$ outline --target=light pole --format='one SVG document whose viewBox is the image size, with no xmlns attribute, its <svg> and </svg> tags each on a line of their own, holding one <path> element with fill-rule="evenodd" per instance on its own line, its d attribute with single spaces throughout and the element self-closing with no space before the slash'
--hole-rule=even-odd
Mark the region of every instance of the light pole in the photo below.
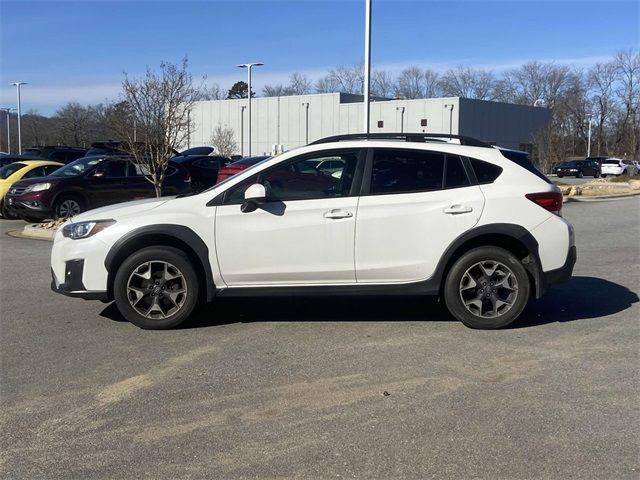
<svg viewBox="0 0 640 480">
<path fill-rule="evenodd" d="M 400 133 L 403 133 L 404 129 L 404 117 L 405 107 L 396 107 L 396 110 L 401 112 L 401 126 Z"/>
<path fill-rule="evenodd" d="M 191 125 L 190 120 L 191 109 L 188 109 L 187 112 L 187 123 L 188 121 L 187 128 L 187 149 L 190 149 L 190 141 L 191 133 L 190 129 Z"/>
<path fill-rule="evenodd" d="M 446 104 L 445 103 L 444 108 L 449 110 L 449 135 L 452 135 L 452 114 L 454 106 L 453 104 Z"/>
<path fill-rule="evenodd" d="M 587 157 L 590 157 L 591 145 L 591 138 L 592 120 L 593 114 L 591 113 L 585 114 L 588 118 L 588 138 L 587 153 Z"/>
<path fill-rule="evenodd" d="M 10 115 L 11 111 L 15 111 L 17 109 L 8 107 L 5 107 L 0 109 L 6 113 L 6 117 L 7 137 L 7 153 L 11 154 L 11 145 L 10 126 Z"/>
<path fill-rule="evenodd" d="M 237 65 L 237 67 L 242 68 L 247 68 L 248 72 L 248 126 L 248 156 L 251 157 L 251 81 L 252 77 L 251 72 L 253 67 L 263 66 L 265 64 L 258 62 L 252 62 L 254 63 L 249 63 Z"/>
<path fill-rule="evenodd" d="M 365 35 L 364 64 L 364 133 L 369 134 L 370 130 L 370 82 L 371 60 L 371 12 L 372 8 L 371 4 L 371 0 L 365 0 Z"/>
<path fill-rule="evenodd" d="M 20 154 L 22 153 L 21 130 L 21 86 L 28 84 L 25 82 L 14 82 L 10 84 L 16 86 L 17 94 L 17 113 L 18 115 L 17 120 L 18 142 L 18 153 Z"/>
<path fill-rule="evenodd" d="M 308 146 L 309 140 L 309 102 L 302 102 L 302 106 L 305 107 L 305 144 L 307 144 Z"/>
<path fill-rule="evenodd" d="M 241 156 L 245 157 L 244 156 L 244 112 L 247 106 L 243 105 L 241 107 L 241 126 L 240 130 Z"/>
</svg>

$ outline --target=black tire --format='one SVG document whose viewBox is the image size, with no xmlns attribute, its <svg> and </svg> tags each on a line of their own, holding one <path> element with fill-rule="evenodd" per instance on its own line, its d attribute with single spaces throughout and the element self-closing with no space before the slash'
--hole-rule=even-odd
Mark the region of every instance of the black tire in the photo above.
<svg viewBox="0 0 640 480">
<path fill-rule="evenodd" d="M 199 284 L 197 274 L 188 257 L 183 251 L 169 246 L 144 248 L 130 255 L 120 266 L 115 276 L 113 290 L 116 305 L 123 316 L 133 324 L 143 329 L 168 329 L 177 326 L 188 318 L 197 305 L 199 296 Z M 167 280 L 155 274 L 163 271 L 158 267 L 164 264 L 169 264 L 168 270 L 172 276 L 179 273 L 181 280 Z M 139 273 L 146 274 L 145 265 L 149 265 L 148 269 L 151 279 L 146 283 Z M 171 291 L 176 291 L 173 297 Z"/>
<path fill-rule="evenodd" d="M 0 206 L 0 211 L 2 215 L 3 218 L 9 220 L 15 220 L 19 218 L 17 215 L 15 215 L 8 211 L 4 202 L 5 201 L 1 201 Z"/>
<path fill-rule="evenodd" d="M 594 175 L 594 178 L 599 178 L 601 176 L 600 172 L 596 172 Z"/>
<path fill-rule="evenodd" d="M 576 174 L 576 178 L 583 178 L 583 176 L 584 176 L 582 171 L 580 171 Z"/>
<path fill-rule="evenodd" d="M 468 327 L 476 329 L 496 329 L 505 327 L 517 319 L 529 301 L 530 281 L 527 272 L 517 257 L 507 250 L 497 247 L 478 247 L 467 252 L 454 263 L 445 280 L 444 291 L 445 304 L 452 315 Z M 484 275 L 473 284 L 469 283 L 475 272 L 485 272 L 484 267 L 500 264 L 502 267 L 496 267 L 489 278 Z M 484 307 L 493 307 L 493 315 L 483 315 Z M 512 275 L 500 275 L 508 270 Z M 497 283 L 507 283 L 504 287 Z M 497 307 L 498 302 L 506 302 Z"/>
<path fill-rule="evenodd" d="M 564 174 L 557 173 L 559 174 L 556 175 L 560 178 L 563 178 L 564 176 Z"/>
<path fill-rule="evenodd" d="M 79 214 L 85 210 L 85 206 L 84 202 L 80 197 L 73 195 L 64 195 L 55 201 L 54 208 L 54 214 L 56 219 L 61 218 L 67 219 Z"/>
<path fill-rule="evenodd" d="M 602 178 L 606 178 L 608 176 L 606 174 L 602 174 L 601 176 Z"/>
</svg>

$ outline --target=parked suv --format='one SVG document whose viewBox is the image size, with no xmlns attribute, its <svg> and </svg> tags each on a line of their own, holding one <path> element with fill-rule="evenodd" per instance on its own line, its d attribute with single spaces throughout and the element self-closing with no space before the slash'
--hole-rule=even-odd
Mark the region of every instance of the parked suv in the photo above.
<svg viewBox="0 0 640 480">
<path fill-rule="evenodd" d="M 16 215 L 28 221 L 38 221 L 50 218 L 67 218 L 93 208 L 144 198 L 155 196 L 154 186 L 145 178 L 140 167 L 122 156 L 92 156 L 79 159 L 59 169 L 45 177 L 18 181 L 11 186 L 5 200 L 5 204 L 11 214 Z M 190 178 L 188 172 L 182 167 L 172 162 L 167 168 L 163 186 L 163 195 L 175 195 L 188 193 L 190 189 Z"/>
<path fill-rule="evenodd" d="M 197 304 L 220 296 L 401 294 L 442 296 L 452 315 L 469 327 L 491 329 L 507 326 L 518 317 L 531 297 L 539 298 L 550 285 L 569 279 L 576 259 L 573 227 L 561 217 L 562 196 L 558 188 L 531 165 L 521 166 L 488 144 L 461 136 L 447 142 L 433 140 L 444 135 L 424 134 L 373 134 L 330 137 L 259 163 L 197 195 L 144 201 L 97 209 L 78 216 L 65 223 L 55 235 L 51 259 L 53 290 L 68 296 L 114 301 L 125 318 L 142 328 L 157 329 L 173 327 L 188 318 Z M 313 167 L 326 159 L 339 160 L 344 164 L 339 174 L 323 172 Z"/>
<path fill-rule="evenodd" d="M 21 156 L 24 160 L 31 159 L 43 159 L 65 163 L 69 163 L 86 155 L 87 150 L 79 147 L 59 146 L 36 146 L 24 150 Z"/>
<path fill-rule="evenodd" d="M 195 147 L 177 154 L 170 159 L 186 168 L 190 173 L 192 180 L 192 191 L 197 193 L 214 185 L 217 181 L 219 171 L 232 162 L 232 159 L 222 156 L 216 156 L 212 155 L 214 149 L 211 147 Z"/>
</svg>

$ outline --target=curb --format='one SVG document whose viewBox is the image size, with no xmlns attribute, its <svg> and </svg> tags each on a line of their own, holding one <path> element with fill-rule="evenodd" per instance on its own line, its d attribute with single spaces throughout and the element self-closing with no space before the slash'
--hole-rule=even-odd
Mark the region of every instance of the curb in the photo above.
<svg viewBox="0 0 640 480">
<path fill-rule="evenodd" d="M 19 238 L 24 238 L 40 240 L 53 241 L 57 229 L 47 230 L 30 225 L 26 225 L 22 230 L 15 230 L 7 232 L 8 235 Z"/>
<path fill-rule="evenodd" d="M 640 196 L 640 191 L 635 193 L 614 195 L 587 196 L 580 196 L 582 195 L 574 196 L 563 196 L 563 203 L 574 202 L 587 202 L 604 201 L 621 199 L 632 198 Z"/>
</svg>

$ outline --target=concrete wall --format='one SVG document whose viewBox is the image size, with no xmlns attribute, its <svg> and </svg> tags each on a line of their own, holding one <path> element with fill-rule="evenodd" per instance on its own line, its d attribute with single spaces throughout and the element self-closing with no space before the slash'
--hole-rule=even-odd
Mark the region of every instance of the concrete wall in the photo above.
<svg viewBox="0 0 640 480">
<path fill-rule="evenodd" d="M 422 132 L 464 134 L 512 148 L 517 148 L 522 143 L 530 143 L 534 132 L 545 125 L 549 118 L 549 110 L 524 106 L 464 99 L 453 97 L 430 99 L 377 101 L 371 103 L 371 132 Z M 286 150 L 306 144 L 307 128 L 309 142 L 332 135 L 362 132 L 363 112 L 362 96 L 336 93 L 298 96 L 258 98 L 252 99 L 252 144 L 251 153 L 255 155 L 271 152 L 274 144 L 282 145 Z M 191 135 L 191 146 L 209 145 L 212 132 L 219 124 L 234 130 L 238 153 L 247 155 L 247 99 L 198 102 L 191 111 L 195 127 Z M 307 127 L 306 108 L 302 103 L 309 103 Z M 444 106 L 453 104 L 453 111 Z M 426 127 L 420 124 L 426 119 Z"/>
</svg>

